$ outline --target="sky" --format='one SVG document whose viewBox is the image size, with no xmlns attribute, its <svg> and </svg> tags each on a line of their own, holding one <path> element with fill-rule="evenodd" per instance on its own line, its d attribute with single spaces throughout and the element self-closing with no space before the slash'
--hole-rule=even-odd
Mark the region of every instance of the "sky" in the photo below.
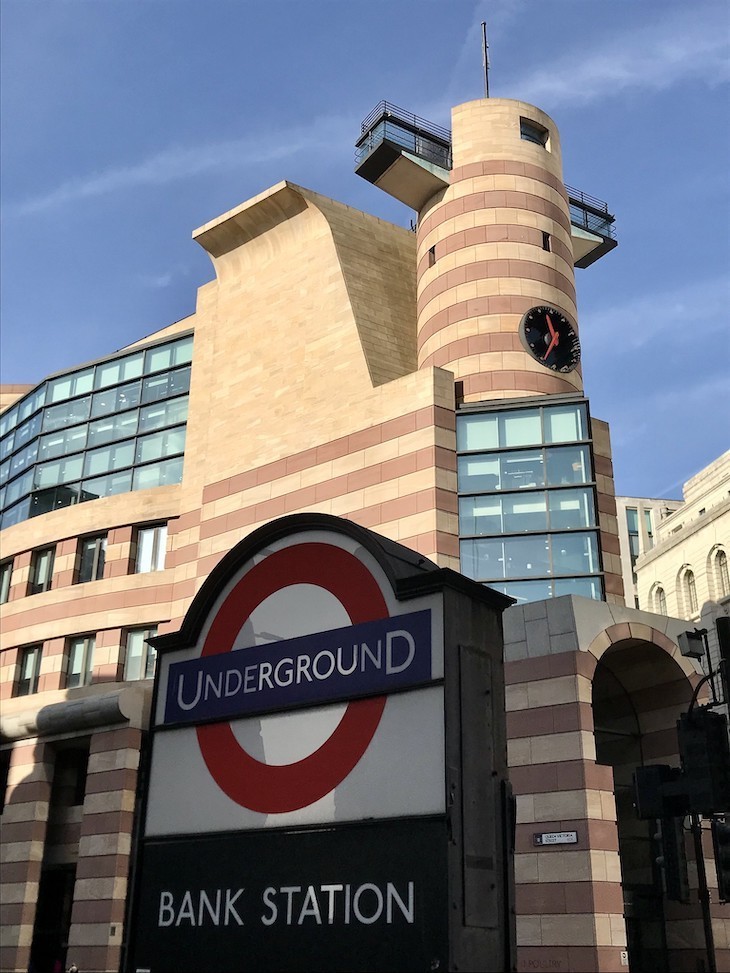
<svg viewBox="0 0 730 973">
<path fill-rule="evenodd" d="M 619 247 L 576 277 L 585 389 L 593 415 L 610 422 L 617 493 L 631 496 L 678 497 L 683 482 L 730 448 L 730 199 L 730 4 L 722 0 L 356 0 L 0 0 L 0 284 L 0 381 L 35 384 L 48 375 L 99 358 L 194 312 L 197 288 L 214 276 L 208 256 L 191 240 L 191 231 L 284 178 L 406 227 L 416 214 L 354 174 L 354 145 L 361 121 L 382 98 L 448 128 L 451 106 L 484 95 L 480 22 L 488 22 L 490 95 L 532 102 L 547 112 L 560 128 L 565 182 L 605 201 L 615 216 Z"/>
</svg>

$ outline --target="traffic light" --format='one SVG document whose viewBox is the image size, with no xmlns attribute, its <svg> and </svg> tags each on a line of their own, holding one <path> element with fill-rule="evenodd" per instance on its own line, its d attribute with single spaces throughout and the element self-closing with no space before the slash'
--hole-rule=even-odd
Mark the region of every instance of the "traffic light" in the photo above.
<svg viewBox="0 0 730 973">
<path fill-rule="evenodd" d="M 730 825 L 718 819 L 713 819 L 711 824 L 713 841 L 714 854 L 717 874 L 719 899 L 724 902 L 730 901 Z"/>
<path fill-rule="evenodd" d="M 730 810 L 730 744 L 728 740 L 727 718 L 706 708 L 696 708 L 690 713 L 682 714 L 677 725 L 684 783 L 689 800 L 689 811 L 707 816 Z"/>
<path fill-rule="evenodd" d="M 686 903 L 690 901 L 690 895 L 684 834 L 682 818 L 671 818 L 665 817 L 657 820 L 658 828 L 656 837 L 662 850 L 656 860 L 662 869 L 666 897 L 670 900 Z"/>
<path fill-rule="evenodd" d="M 678 798 L 669 792 L 677 791 L 677 784 L 681 778 L 680 770 L 665 764 L 658 765 L 645 765 L 637 767 L 633 775 L 634 795 L 634 802 L 637 815 L 641 820 L 661 818 L 668 815 L 686 813 L 686 807 L 677 805 Z M 681 804 L 686 805 L 686 796 Z"/>
</svg>

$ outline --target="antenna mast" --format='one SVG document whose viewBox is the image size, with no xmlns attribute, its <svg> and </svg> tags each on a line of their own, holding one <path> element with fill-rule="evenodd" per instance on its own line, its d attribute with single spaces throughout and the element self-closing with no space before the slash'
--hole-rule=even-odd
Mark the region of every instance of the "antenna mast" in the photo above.
<svg viewBox="0 0 730 973">
<path fill-rule="evenodd" d="M 483 62 L 484 76 L 485 98 L 489 98 L 489 59 L 486 22 L 482 22 L 482 44 Z"/>
</svg>

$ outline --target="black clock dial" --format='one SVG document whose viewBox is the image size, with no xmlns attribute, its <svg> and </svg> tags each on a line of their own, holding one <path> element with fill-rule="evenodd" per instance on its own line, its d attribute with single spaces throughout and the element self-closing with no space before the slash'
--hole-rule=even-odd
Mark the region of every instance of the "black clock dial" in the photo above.
<svg viewBox="0 0 730 973">
<path fill-rule="evenodd" d="M 580 361 L 580 343 L 575 329 L 562 312 L 550 306 L 539 306 L 531 309 L 524 315 L 520 327 L 520 335 L 523 345 L 539 363 L 552 370 L 566 373 L 575 369 Z"/>
</svg>

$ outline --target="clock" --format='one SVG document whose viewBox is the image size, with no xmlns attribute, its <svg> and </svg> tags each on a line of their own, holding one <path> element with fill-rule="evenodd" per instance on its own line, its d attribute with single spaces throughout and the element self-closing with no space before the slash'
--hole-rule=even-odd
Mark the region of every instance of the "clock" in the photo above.
<svg viewBox="0 0 730 973">
<path fill-rule="evenodd" d="M 576 330 L 562 312 L 550 306 L 539 306 L 531 308 L 523 317 L 520 326 L 520 338 L 527 351 L 542 365 L 552 370 L 565 373 L 574 370 L 580 362 L 580 344 Z"/>
</svg>

